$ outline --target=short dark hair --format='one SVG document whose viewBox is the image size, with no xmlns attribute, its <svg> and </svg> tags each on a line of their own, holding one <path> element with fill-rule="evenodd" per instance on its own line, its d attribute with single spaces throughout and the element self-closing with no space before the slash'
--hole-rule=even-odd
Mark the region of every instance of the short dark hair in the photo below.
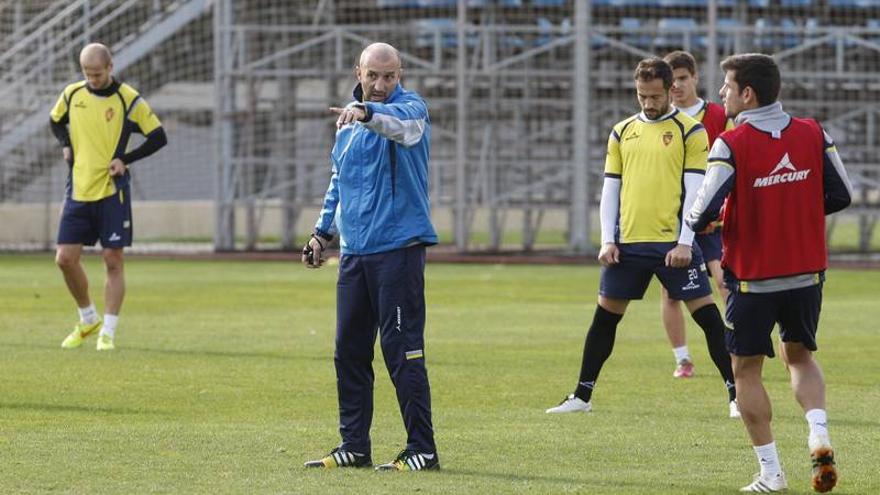
<svg viewBox="0 0 880 495">
<path fill-rule="evenodd" d="M 634 72 L 634 79 L 647 82 L 657 79 L 662 80 L 665 90 L 671 88 L 673 80 L 672 69 L 668 63 L 659 57 L 650 57 L 640 61 Z"/>
<path fill-rule="evenodd" d="M 692 76 L 696 74 L 696 63 L 695 59 L 691 53 L 684 51 L 678 50 L 670 53 L 665 56 L 664 59 L 671 67 L 673 71 L 682 68 L 687 69 Z"/>
<path fill-rule="evenodd" d="M 777 101 L 781 85 L 781 78 L 778 66 L 772 57 L 764 54 L 752 53 L 733 55 L 727 58 L 720 64 L 724 72 L 732 71 L 734 80 L 741 91 L 750 86 L 756 94 L 759 106 L 766 106 Z"/>
</svg>

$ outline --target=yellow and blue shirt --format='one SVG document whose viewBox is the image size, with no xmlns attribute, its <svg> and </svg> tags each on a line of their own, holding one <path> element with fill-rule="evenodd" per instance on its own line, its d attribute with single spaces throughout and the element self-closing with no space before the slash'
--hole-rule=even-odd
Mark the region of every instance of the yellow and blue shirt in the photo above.
<svg viewBox="0 0 880 495">
<path fill-rule="evenodd" d="M 52 124 L 67 124 L 69 128 L 69 143 L 73 151 L 73 159 L 68 186 L 68 194 L 71 199 L 84 202 L 97 201 L 115 194 L 118 186 L 109 174 L 109 164 L 115 158 L 121 158 L 126 152 L 132 131 L 147 135 L 161 127 L 161 123 L 145 100 L 129 85 L 115 81 L 106 89 L 94 90 L 88 87 L 84 80 L 67 86 L 59 97 L 51 112 Z"/>
<path fill-rule="evenodd" d="M 642 114 L 631 116 L 615 125 L 608 140 L 605 168 L 605 177 L 620 179 L 620 189 L 618 219 L 618 243 L 669 242 L 678 241 L 682 226 L 681 216 L 685 198 L 684 176 L 686 172 L 705 174 L 708 154 L 708 138 L 703 126 L 693 118 L 678 110 L 674 110 L 666 116 L 654 121 L 645 119 Z"/>
</svg>

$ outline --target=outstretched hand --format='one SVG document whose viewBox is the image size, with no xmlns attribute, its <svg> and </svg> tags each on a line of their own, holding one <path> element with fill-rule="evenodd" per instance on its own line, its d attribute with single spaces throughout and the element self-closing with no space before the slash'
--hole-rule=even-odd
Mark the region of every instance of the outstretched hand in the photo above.
<svg viewBox="0 0 880 495">
<path fill-rule="evenodd" d="M 346 125 L 359 121 L 363 121 L 366 117 L 366 112 L 362 107 L 351 105 L 343 108 L 337 107 L 330 107 L 329 110 L 338 115 L 336 125 L 338 129 Z"/>
</svg>

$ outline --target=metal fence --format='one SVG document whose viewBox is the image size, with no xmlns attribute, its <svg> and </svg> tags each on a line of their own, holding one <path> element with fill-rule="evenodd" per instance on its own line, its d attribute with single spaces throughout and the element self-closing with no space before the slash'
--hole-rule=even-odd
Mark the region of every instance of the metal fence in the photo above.
<svg viewBox="0 0 880 495">
<path fill-rule="evenodd" d="M 428 101 L 433 125 L 431 195 L 441 237 L 461 250 L 562 248 L 575 252 L 592 251 L 598 227 L 595 219 L 607 136 L 613 123 L 638 111 L 630 74 L 640 58 L 677 49 L 691 50 L 699 61 L 704 98 L 717 101 L 720 59 L 734 52 L 756 51 L 773 54 L 783 71 L 782 101 L 794 115 L 817 117 L 834 137 L 857 188 L 857 205 L 829 226 L 833 246 L 864 250 L 877 249 L 872 237 L 880 206 L 880 152 L 877 127 L 880 105 L 880 2 L 863 0 L 310 0 L 149 1 L 9 1 L 0 8 L 0 91 L 14 91 L 18 98 L 1 98 L 0 141 L 0 216 L 30 206 L 36 240 L 48 245 L 65 172 L 45 128 L 48 110 L 65 83 L 77 78 L 76 53 L 86 40 L 102 39 L 113 47 L 119 71 L 143 93 L 166 124 L 171 145 L 158 156 L 135 166 L 135 199 L 151 208 L 135 212 L 141 225 L 159 216 L 156 229 L 149 223 L 146 237 L 157 239 L 212 239 L 215 249 L 296 248 L 296 237 L 308 233 L 329 178 L 328 152 L 334 135 L 333 120 L 325 109 L 349 100 L 356 58 L 366 43 L 385 40 L 402 51 L 405 85 L 420 92 Z"/>
</svg>

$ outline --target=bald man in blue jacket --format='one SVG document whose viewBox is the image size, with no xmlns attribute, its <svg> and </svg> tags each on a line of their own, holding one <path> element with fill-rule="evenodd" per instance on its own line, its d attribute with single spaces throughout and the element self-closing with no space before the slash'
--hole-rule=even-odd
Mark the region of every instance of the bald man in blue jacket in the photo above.
<svg viewBox="0 0 880 495">
<path fill-rule="evenodd" d="M 332 175 L 315 230 L 303 251 L 302 263 L 311 268 L 321 267 L 325 246 L 338 235 L 341 253 L 337 291 L 337 319 L 335 360 L 342 443 L 323 458 L 305 463 L 306 467 L 372 467 L 370 432 L 373 412 L 373 348 L 378 331 L 386 366 L 393 381 L 408 437 L 406 445 L 393 461 L 377 466 L 378 470 L 415 471 L 439 468 L 431 418 L 430 391 L 425 361 L 424 340 L 425 313 L 424 276 L 426 246 L 438 243 L 431 221 L 428 193 L 430 122 L 425 102 L 417 93 L 405 90 L 400 83 L 401 64 L 398 52 L 388 44 L 374 43 L 362 51 L 356 71 L 358 83 L 354 90 L 354 100 L 343 108 L 330 108 L 338 115 L 336 139 L 331 153 Z"/>
</svg>

